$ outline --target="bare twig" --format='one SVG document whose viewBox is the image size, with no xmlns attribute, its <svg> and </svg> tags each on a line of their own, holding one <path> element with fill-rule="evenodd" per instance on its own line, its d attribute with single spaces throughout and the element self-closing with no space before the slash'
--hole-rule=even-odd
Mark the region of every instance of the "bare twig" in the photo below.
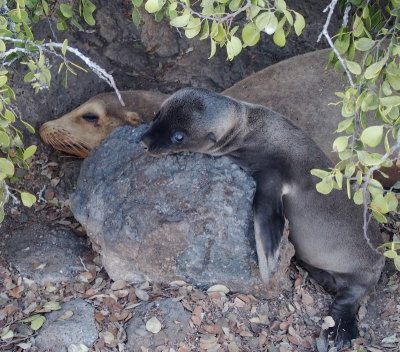
<svg viewBox="0 0 400 352">
<path fill-rule="evenodd" d="M 356 86 L 353 80 L 351 73 L 348 69 L 344 59 L 343 58 L 339 52 L 335 47 L 333 42 L 329 34 L 328 29 L 334 10 L 337 4 L 338 0 L 332 0 L 330 4 L 325 8 L 323 12 L 325 12 L 329 11 L 327 17 L 327 19 L 325 23 L 322 31 L 319 36 L 317 40 L 318 43 L 324 35 L 328 43 L 336 55 L 338 59 L 341 63 L 343 68 L 345 71 L 348 78 L 349 82 L 352 87 L 356 87 Z"/>
<path fill-rule="evenodd" d="M 68 46 L 65 49 L 69 52 L 80 58 L 99 78 L 103 80 L 113 88 L 116 93 L 121 105 L 126 106 L 123 100 L 120 92 L 117 87 L 113 76 L 109 74 L 102 68 L 96 63 L 83 54 L 75 48 Z M 19 39 L 15 38 L 0 36 L 0 39 L 6 41 L 16 43 L 21 43 L 30 45 L 40 50 L 46 51 L 48 53 L 62 58 L 64 57 L 50 49 L 56 48 L 61 49 L 64 45 L 61 43 L 51 43 L 37 44 L 33 42 Z M 5 53 L 0 56 L 0 58 L 4 58 Z M 25 49 L 19 51 L 24 52 Z"/>
</svg>

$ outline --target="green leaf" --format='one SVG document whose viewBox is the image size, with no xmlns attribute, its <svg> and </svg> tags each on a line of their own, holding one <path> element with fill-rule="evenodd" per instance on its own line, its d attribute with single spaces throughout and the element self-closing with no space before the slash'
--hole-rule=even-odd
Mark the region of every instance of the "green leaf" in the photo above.
<svg viewBox="0 0 400 352">
<path fill-rule="evenodd" d="M 205 20 L 203 25 L 203 29 L 201 34 L 199 38 L 199 40 L 203 40 L 207 38 L 208 38 L 209 34 L 209 24 L 208 20 Z"/>
<path fill-rule="evenodd" d="M 228 59 L 231 60 L 241 52 L 242 48 L 242 43 L 240 39 L 238 37 L 232 36 L 230 40 L 228 41 L 227 42 L 227 49 Z"/>
<path fill-rule="evenodd" d="M 260 39 L 260 31 L 255 24 L 251 23 L 249 23 L 243 28 L 242 33 L 242 39 L 244 43 L 244 46 L 254 46 Z"/>
<path fill-rule="evenodd" d="M 400 271 L 400 256 L 396 256 L 398 257 L 394 258 L 394 263 L 397 270 Z"/>
<path fill-rule="evenodd" d="M 385 214 L 389 212 L 389 207 L 386 199 L 382 194 L 378 194 L 373 197 L 373 198 L 370 205 L 371 209 L 372 209 L 382 214 Z"/>
<path fill-rule="evenodd" d="M 24 77 L 24 82 L 30 82 L 35 78 L 35 74 L 32 72 L 28 72 Z"/>
<path fill-rule="evenodd" d="M 366 96 L 363 100 L 361 104 L 361 110 L 364 112 L 371 111 L 377 109 L 379 106 L 379 101 L 375 93 L 368 92 Z"/>
<path fill-rule="evenodd" d="M 360 38 L 354 42 L 356 49 L 360 51 L 367 51 L 369 50 L 374 46 L 375 42 L 375 41 L 368 38 Z"/>
<path fill-rule="evenodd" d="M 333 150 L 337 152 L 341 152 L 345 150 L 347 148 L 348 144 L 348 140 L 350 136 L 340 136 L 336 138 L 333 144 Z"/>
<path fill-rule="evenodd" d="M 0 209 L 0 225 L 2 223 L 5 217 L 5 213 L 3 209 Z"/>
<path fill-rule="evenodd" d="M 385 106 L 399 106 L 400 104 L 400 96 L 391 96 L 387 97 L 384 97 L 379 99 L 381 104 Z"/>
<path fill-rule="evenodd" d="M 346 65 L 350 72 L 356 75 L 360 75 L 361 73 L 361 68 L 359 64 L 357 62 L 346 60 Z"/>
<path fill-rule="evenodd" d="M 190 13 L 184 13 L 183 15 L 175 17 L 175 18 L 170 21 L 170 25 L 178 28 L 186 26 L 189 22 L 191 15 L 190 17 Z"/>
<path fill-rule="evenodd" d="M 353 118 L 352 118 L 341 121 L 338 125 L 338 127 L 336 131 L 338 133 L 345 131 L 348 128 L 353 124 Z"/>
<path fill-rule="evenodd" d="M 50 302 L 46 302 L 43 307 L 46 310 L 51 310 L 49 311 L 60 310 L 61 308 L 61 306 L 59 302 L 55 301 L 48 301 Z"/>
<path fill-rule="evenodd" d="M 294 24 L 295 34 L 296 32 L 297 36 L 300 36 L 305 26 L 305 22 L 304 18 L 300 13 L 296 12 L 295 11 L 296 18 Z"/>
<path fill-rule="evenodd" d="M 350 35 L 348 34 L 343 34 L 345 35 L 341 35 L 334 43 L 335 48 L 338 50 L 341 55 L 345 54 L 347 51 L 349 47 L 350 43 Z"/>
<path fill-rule="evenodd" d="M 275 15 L 271 12 L 263 12 L 255 18 L 255 23 L 259 30 L 264 30 L 267 34 L 272 35 L 275 31 L 278 26 L 278 20 Z"/>
<path fill-rule="evenodd" d="M 383 223 L 387 223 L 387 218 L 382 214 L 374 210 L 372 210 L 372 213 L 374 217 L 378 222 Z"/>
<path fill-rule="evenodd" d="M 163 1 L 159 0 L 147 0 L 145 4 L 145 10 L 150 13 L 155 13 L 159 11 L 162 7 L 164 3 Z"/>
<path fill-rule="evenodd" d="M 140 14 L 137 8 L 135 6 L 132 10 L 131 19 L 132 17 L 132 22 L 137 26 L 139 26 L 140 22 Z"/>
<path fill-rule="evenodd" d="M 21 120 L 22 123 L 29 132 L 33 134 L 35 133 L 35 130 L 33 126 L 26 122 Z"/>
<path fill-rule="evenodd" d="M 83 7 L 83 16 L 87 24 L 91 25 L 89 26 L 94 26 L 95 24 L 95 20 L 93 16 L 93 12 L 95 11 L 96 7 L 95 5 L 88 0 L 85 1 L 86 6 Z"/>
<path fill-rule="evenodd" d="M 10 139 L 7 133 L 2 131 L 0 131 L 0 148 L 8 148 L 10 144 Z"/>
<path fill-rule="evenodd" d="M 364 74 L 364 77 L 367 79 L 372 79 L 378 76 L 383 67 L 386 61 L 382 60 L 375 63 L 374 63 L 367 68 Z"/>
<path fill-rule="evenodd" d="M 131 0 L 133 5 L 136 7 L 140 7 L 142 5 L 143 1 L 144 0 Z"/>
<path fill-rule="evenodd" d="M 313 169 L 310 171 L 311 175 L 318 177 L 322 179 L 322 178 L 326 178 L 325 177 L 330 175 L 330 173 L 324 170 L 318 169 Z"/>
<path fill-rule="evenodd" d="M 397 257 L 398 255 L 396 251 L 394 250 L 388 250 L 384 252 L 383 255 L 388 258 L 393 259 Z"/>
<path fill-rule="evenodd" d="M 33 195 L 27 192 L 21 192 L 21 199 L 23 204 L 27 207 L 31 207 L 36 201 L 36 197 Z"/>
<path fill-rule="evenodd" d="M 391 211 L 396 212 L 397 210 L 398 205 L 398 201 L 396 195 L 392 192 L 390 192 L 386 194 L 385 199 L 388 206 L 389 211 Z"/>
<path fill-rule="evenodd" d="M 68 39 L 65 39 L 63 42 L 62 46 L 61 51 L 64 56 L 66 55 L 68 44 Z"/>
<path fill-rule="evenodd" d="M 381 143 L 383 136 L 383 126 L 381 125 L 377 125 L 375 126 L 371 126 L 365 129 L 362 133 L 360 138 L 363 143 L 371 147 L 375 147 Z"/>
<path fill-rule="evenodd" d="M 209 59 L 213 57 L 215 55 L 216 51 L 216 44 L 214 40 L 212 38 L 211 41 L 211 49 L 210 56 L 207 58 Z"/>
<path fill-rule="evenodd" d="M 333 176 L 328 176 L 324 178 L 320 182 L 316 184 L 316 188 L 319 193 L 324 194 L 329 194 L 332 190 L 334 185 L 333 180 Z"/>
<path fill-rule="evenodd" d="M 350 177 L 354 174 L 355 170 L 355 165 L 354 163 L 350 163 L 346 165 L 345 170 L 345 176 L 349 178 Z"/>
<path fill-rule="evenodd" d="M 192 17 L 189 22 L 186 28 L 185 29 L 185 34 L 188 39 L 195 37 L 196 35 L 200 33 L 201 27 L 201 22 L 200 18 Z"/>
<path fill-rule="evenodd" d="M 337 185 L 339 189 L 342 189 L 343 179 L 343 175 L 340 171 L 336 171 L 335 174 L 335 178 Z"/>
<path fill-rule="evenodd" d="M 14 174 L 14 164 L 9 160 L 4 158 L 0 158 L 0 172 L 1 172 L 9 176 L 13 176 Z"/>
<path fill-rule="evenodd" d="M 275 0 L 275 5 L 276 9 L 280 10 L 281 11 L 287 10 L 286 9 L 286 2 L 283 0 Z"/>
<path fill-rule="evenodd" d="M 32 156 L 33 156 L 37 149 L 37 146 L 33 145 L 32 145 L 26 149 L 23 154 L 23 160 L 26 160 Z"/>
<path fill-rule="evenodd" d="M 286 43 L 286 40 L 285 33 L 282 27 L 278 27 L 280 28 L 277 28 L 273 35 L 273 40 L 276 45 L 280 47 L 284 47 Z"/>
<path fill-rule="evenodd" d="M 61 4 L 60 6 L 60 10 L 62 14 L 65 18 L 69 18 L 73 17 L 73 10 L 71 5 L 65 4 Z"/>
<path fill-rule="evenodd" d="M 379 165 L 382 163 L 382 159 L 381 161 L 380 158 L 374 156 L 374 154 L 366 152 L 367 151 L 357 151 L 357 154 L 358 158 L 363 165 L 368 166 L 372 166 Z"/>
<path fill-rule="evenodd" d="M 10 329 L 8 327 L 4 329 L 0 336 L 0 339 L 4 341 L 8 339 L 10 339 L 14 337 L 14 332 Z"/>
<path fill-rule="evenodd" d="M 6 83 L 8 79 L 7 76 L 0 76 L 0 87 L 4 86 Z"/>
<path fill-rule="evenodd" d="M 68 25 L 65 23 L 67 22 L 61 21 L 57 23 L 56 28 L 60 31 L 64 31 L 68 29 Z"/>
<path fill-rule="evenodd" d="M 49 14 L 49 7 L 46 1 L 45 0 L 41 0 L 42 5 L 44 13 L 47 15 Z"/>
<path fill-rule="evenodd" d="M 30 326 L 32 330 L 36 331 L 37 330 L 43 325 L 46 320 L 46 319 L 43 315 L 39 315 L 37 318 L 32 321 L 31 322 Z"/>
<path fill-rule="evenodd" d="M 237 11 L 239 9 L 240 5 L 240 4 L 242 0 L 232 0 L 229 4 L 229 9 L 233 12 Z"/>
<path fill-rule="evenodd" d="M 363 204 L 363 189 L 361 188 L 359 189 L 354 193 L 353 198 L 355 204 L 359 205 Z"/>
</svg>

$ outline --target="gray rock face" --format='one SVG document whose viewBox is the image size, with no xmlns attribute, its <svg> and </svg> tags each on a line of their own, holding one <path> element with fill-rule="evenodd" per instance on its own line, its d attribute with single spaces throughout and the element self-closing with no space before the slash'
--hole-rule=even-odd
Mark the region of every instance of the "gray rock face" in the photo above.
<svg viewBox="0 0 400 352">
<path fill-rule="evenodd" d="M 252 200 L 255 183 L 247 174 L 227 158 L 211 158 L 201 154 L 178 155 L 156 158 L 146 155 L 137 141 L 141 128 L 135 131 L 130 127 L 124 127 L 114 131 L 83 163 L 76 191 L 72 197 L 72 211 L 77 219 L 86 227 L 89 237 L 99 248 L 104 266 L 111 278 L 138 281 L 148 280 L 159 282 L 168 282 L 179 278 L 194 284 L 208 286 L 216 283 L 225 284 L 231 289 L 245 292 L 263 289 L 259 277 L 253 240 Z"/>
<path fill-rule="evenodd" d="M 191 314 L 183 309 L 182 304 L 171 299 L 161 299 L 135 308 L 134 312 L 134 316 L 128 323 L 126 330 L 128 340 L 126 345 L 126 349 L 133 352 L 142 351 L 141 347 L 143 346 L 147 348 L 160 350 L 167 347 L 178 347 L 179 342 L 185 341 L 185 336 L 193 332 L 189 325 Z M 155 317 L 160 321 L 162 328 L 159 332 L 154 334 L 146 330 L 146 322 L 153 317 Z"/>
<path fill-rule="evenodd" d="M 11 235 L 7 235 L 7 239 L 5 243 L 6 257 L 7 261 L 12 265 L 24 276 L 31 278 L 37 283 L 41 285 L 45 284 L 46 282 L 55 283 L 65 282 L 73 278 L 78 271 L 83 269 L 79 259 L 80 256 L 84 256 L 88 249 L 85 244 L 85 240 L 74 234 L 72 230 L 60 227 L 56 228 L 52 228 L 39 224 L 35 224 L 32 226 L 27 226 L 21 230 L 15 231 Z"/>
<path fill-rule="evenodd" d="M 35 344 L 39 349 L 41 351 L 53 351 L 62 352 L 66 351 L 71 344 L 83 344 L 90 348 L 94 344 L 98 337 L 98 332 L 96 328 L 94 317 L 94 308 L 88 303 L 81 299 L 75 299 L 62 305 L 62 310 L 54 311 L 46 315 L 46 321 L 35 340 Z M 58 320 L 59 317 L 68 311 L 72 311 L 73 315 L 69 318 L 65 320 Z"/>
</svg>

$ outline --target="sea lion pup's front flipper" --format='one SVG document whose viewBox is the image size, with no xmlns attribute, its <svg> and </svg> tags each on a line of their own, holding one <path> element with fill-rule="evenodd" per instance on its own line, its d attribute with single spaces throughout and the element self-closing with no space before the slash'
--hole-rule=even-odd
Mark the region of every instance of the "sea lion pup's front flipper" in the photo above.
<svg viewBox="0 0 400 352">
<path fill-rule="evenodd" d="M 282 200 L 283 190 L 282 177 L 276 172 L 270 172 L 267 176 L 263 175 L 260 181 L 256 176 L 257 186 L 253 202 L 254 222 L 254 226 L 257 254 L 260 273 L 262 279 L 266 284 L 270 280 L 271 276 L 278 269 L 279 253 L 285 221 Z"/>
</svg>

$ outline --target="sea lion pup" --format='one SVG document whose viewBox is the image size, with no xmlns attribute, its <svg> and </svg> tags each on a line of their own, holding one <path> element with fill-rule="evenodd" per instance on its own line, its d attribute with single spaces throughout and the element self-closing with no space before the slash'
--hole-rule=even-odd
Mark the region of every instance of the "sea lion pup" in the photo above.
<svg viewBox="0 0 400 352">
<path fill-rule="evenodd" d="M 166 100 L 149 128 L 140 140 L 150 154 L 160 155 L 185 151 L 198 152 L 215 156 L 228 155 L 253 176 L 257 183 L 254 199 L 254 223 L 258 260 L 261 276 L 266 283 L 277 264 L 277 255 L 281 240 L 285 217 L 289 219 L 290 234 L 289 238 L 294 245 L 297 259 L 324 288 L 336 296 L 330 311 L 336 325 L 328 331 L 325 337 L 333 338 L 337 347 L 347 346 L 358 334 L 356 315 L 360 299 L 372 289 L 378 280 L 384 263 L 383 257 L 369 245 L 363 235 L 363 226 L 362 208 L 348 200 L 344 192 L 336 191 L 328 195 L 319 194 L 315 188 L 316 178 L 309 173 L 314 168 L 327 169 L 332 166 L 331 161 L 307 135 L 282 116 L 264 107 L 243 102 L 201 89 L 182 89 Z M 380 243 L 378 226 L 374 222 L 370 227 L 370 239 L 375 247 Z"/>
<path fill-rule="evenodd" d="M 123 91 L 121 94 L 126 105 L 122 107 L 115 93 L 105 93 L 97 95 L 67 114 L 58 119 L 47 122 L 40 128 L 39 132 L 44 142 L 51 145 L 54 148 L 77 156 L 85 158 L 94 147 L 100 144 L 107 135 L 114 129 L 120 126 L 127 125 L 137 126 L 143 123 L 147 123 L 151 121 L 163 102 L 169 96 L 161 93 L 141 90 Z"/>
</svg>

